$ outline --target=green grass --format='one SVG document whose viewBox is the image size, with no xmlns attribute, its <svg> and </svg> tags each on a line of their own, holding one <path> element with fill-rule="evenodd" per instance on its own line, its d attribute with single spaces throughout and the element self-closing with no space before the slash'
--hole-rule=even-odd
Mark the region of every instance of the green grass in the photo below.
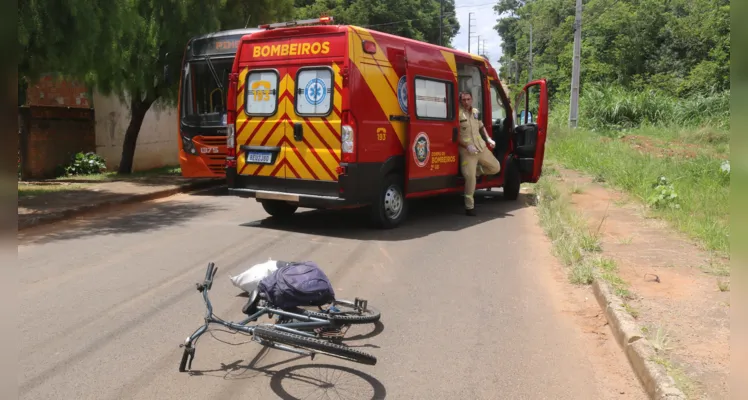
<svg viewBox="0 0 748 400">
<path fill-rule="evenodd" d="M 662 366 L 666 371 L 669 376 L 673 378 L 676 387 L 681 390 L 688 400 L 699 399 L 699 391 L 697 385 L 686 373 L 683 369 L 668 359 L 660 355 L 652 356 L 651 362 L 652 361 Z"/>
<path fill-rule="evenodd" d="M 579 123 L 581 127 L 593 130 L 628 129 L 649 126 L 673 126 L 695 128 L 693 127 L 708 126 L 723 130 L 730 130 L 730 92 L 704 93 L 687 98 L 678 98 L 662 92 L 653 90 L 645 91 L 637 91 L 615 86 L 601 86 L 588 83 L 580 94 Z M 558 117 L 568 117 L 568 104 L 563 104 L 555 110 L 559 112 Z M 568 98 L 564 97 L 558 101 L 568 102 Z"/>
<path fill-rule="evenodd" d="M 128 175 L 118 175 L 116 171 L 108 171 L 100 174 L 84 175 L 66 176 L 55 178 L 60 181 L 71 180 L 102 181 L 112 181 L 137 179 L 154 176 L 181 176 L 181 168 L 178 166 L 169 166 L 134 172 Z"/>
<path fill-rule="evenodd" d="M 659 202 L 652 203 L 651 214 L 670 222 L 672 226 L 702 243 L 705 248 L 726 256 L 729 252 L 729 218 L 728 203 L 730 187 L 729 175 L 721 172 L 722 160 L 714 156 L 719 145 L 725 145 L 728 137 L 720 132 L 701 129 L 654 133 L 650 128 L 643 128 L 634 132 L 641 136 L 665 139 L 677 137 L 696 143 L 702 143 L 706 149 L 688 157 L 677 155 L 659 156 L 657 147 L 650 151 L 641 151 L 624 141 L 619 133 L 600 134 L 581 129 L 572 132 L 565 128 L 556 126 L 551 128 L 546 148 L 546 160 L 557 162 L 568 168 L 588 173 L 596 179 L 624 190 L 646 204 L 659 198 Z M 667 180 L 658 188 L 654 187 L 661 176 Z"/>
<path fill-rule="evenodd" d="M 79 190 L 84 189 L 88 186 L 84 184 L 78 184 L 56 185 L 52 184 L 48 185 L 30 185 L 19 183 L 18 188 L 18 197 L 22 198 L 40 195 L 50 193 Z"/>
<path fill-rule="evenodd" d="M 147 179 L 150 177 L 173 176 L 181 176 L 181 167 L 168 166 L 154 169 L 136 172 L 129 175 L 120 176 L 116 174 L 116 171 L 89 175 L 79 175 L 63 177 L 59 177 L 40 184 L 33 182 L 18 182 L 18 197 L 22 198 L 47 194 L 50 193 L 89 189 L 97 183 L 121 181 L 130 181 Z"/>
</svg>

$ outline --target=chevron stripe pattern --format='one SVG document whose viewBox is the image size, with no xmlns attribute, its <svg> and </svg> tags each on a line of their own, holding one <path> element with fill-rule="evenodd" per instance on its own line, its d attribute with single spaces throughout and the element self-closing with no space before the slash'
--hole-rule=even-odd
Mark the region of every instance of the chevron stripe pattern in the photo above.
<svg viewBox="0 0 748 400">
<path fill-rule="evenodd" d="M 274 165 L 247 164 L 243 156 L 238 157 L 238 169 L 240 174 L 247 175 L 325 181 L 337 181 L 338 177 L 336 170 L 340 162 L 341 135 L 342 81 L 339 65 L 333 63 L 334 81 L 333 110 L 328 117 L 298 117 L 294 110 L 295 70 L 291 68 L 281 72 L 278 88 L 278 106 L 276 114 L 270 117 L 249 117 L 243 112 L 246 94 L 244 88 L 247 75 L 246 69 L 240 73 L 237 103 L 236 139 L 238 144 L 260 146 L 281 147 L 281 151 Z M 297 122 L 304 124 L 304 136 L 302 141 L 296 141 L 293 136 L 293 125 Z"/>
</svg>

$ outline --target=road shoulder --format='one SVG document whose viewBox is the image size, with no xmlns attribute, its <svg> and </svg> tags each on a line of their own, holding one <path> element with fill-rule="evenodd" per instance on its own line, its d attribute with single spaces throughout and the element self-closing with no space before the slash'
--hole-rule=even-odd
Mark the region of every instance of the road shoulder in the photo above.
<svg viewBox="0 0 748 400">
<path fill-rule="evenodd" d="M 539 223 L 537 215 L 528 214 L 527 225 L 532 236 L 531 240 L 537 245 L 537 253 L 546 255 L 537 272 L 542 287 L 538 289 L 548 293 L 556 306 L 556 311 L 572 325 L 578 334 L 582 345 L 579 351 L 584 353 L 584 358 L 590 363 L 595 382 L 589 384 L 598 388 L 603 399 L 628 399 L 639 400 L 648 399 L 647 395 L 630 366 L 625 355 L 621 351 L 612 332 L 609 328 L 604 312 L 599 308 L 592 286 L 572 284 L 567 278 L 568 272 L 565 267 L 554 255 L 553 243 L 544 233 Z"/>
<path fill-rule="evenodd" d="M 593 284 L 594 293 L 620 346 L 651 398 L 727 398 L 730 356 L 729 347 L 729 280 L 726 276 L 724 260 L 719 260 L 659 220 L 647 217 L 644 207 L 624 194 L 595 182 L 593 178 L 571 170 L 554 167 L 537 186 L 541 224 L 554 243 L 554 252 L 564 263 L 568 281 L 578 285 Z"/>
</svg>

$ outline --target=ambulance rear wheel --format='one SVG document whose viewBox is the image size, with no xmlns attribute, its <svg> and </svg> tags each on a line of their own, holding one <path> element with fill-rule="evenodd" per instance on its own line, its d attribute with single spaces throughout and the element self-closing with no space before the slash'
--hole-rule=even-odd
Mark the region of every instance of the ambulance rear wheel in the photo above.
<svg viewBox="0 0 748 400">
<path fill-rule="evenodd" d="M 294 214 L 298 207 L 283 201 L 271 200 L 262 200 L 261 203 L 265 211 L 269 214 L 274 217 L 287 217 Z"/>
<path fill-rule="evenodd" d="M 408 210 L 403 188 L 403 180 L 401 176 L 397 174 L 391 174 L 386 176 L 379 191 L 378 195 L 372 207 L 372 218 L 375 225 L 380 228 L 389 229 L 397 227 L 405 218 Z"/>
</svg>

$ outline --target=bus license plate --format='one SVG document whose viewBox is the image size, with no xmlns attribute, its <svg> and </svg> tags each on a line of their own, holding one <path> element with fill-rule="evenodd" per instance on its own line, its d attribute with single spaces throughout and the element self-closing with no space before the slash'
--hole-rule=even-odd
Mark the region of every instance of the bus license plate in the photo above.
<svg viewBox="0 0 748 400">
<path fill-rule="evenodd" d="M 252 152 L 247 152 L 247 163 L 251 163 L 270 164 L 272 159 L 272 153 Z"/>
</svg>

